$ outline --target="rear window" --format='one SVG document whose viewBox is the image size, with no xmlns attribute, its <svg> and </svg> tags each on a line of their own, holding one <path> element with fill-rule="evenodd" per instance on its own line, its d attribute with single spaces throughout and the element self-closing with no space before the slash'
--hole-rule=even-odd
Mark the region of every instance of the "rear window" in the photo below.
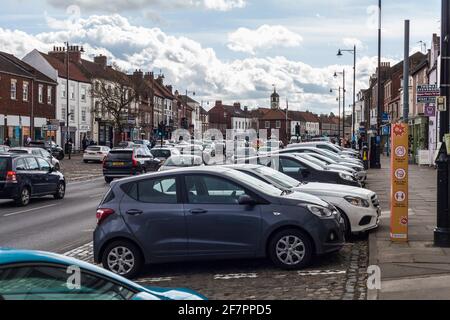
<svg viewBox="0 0 450 320">
<path fill-rule="evenodd" d="M 124 161 L 125 160 L 130 160 L 132 157 L 133 152 L 131 151 L 111 151 L 108 155 L 107 159 L 110 160 L 120 160 Z"/>
<path fill-rule="evenodd" d="M 154 157 L 159 158 L 169 158 L 171 156 L 171 152 L 168 150 L 163 150 L 153 149 L 155 150 L 151 150 L 151 153 Z"/>
<path fill-rule="evenodd" d="M 22 150 L 13 149 L 9 150 L 10 153 L 19 154 L 28 154 L 28 151 L 26 150 Z"/>
<path fill-rule="evenodd" d="M 9 162 L 9 158 L 0 158 L 0 172 L 4 172 L 8 170 Z"/>
<path fill-rule="evenodd" d="M 88 147 L 87 150 L 89 151 L 93 151 L 98 152 L 102 150 L 101 147 Z"/>
</svg>

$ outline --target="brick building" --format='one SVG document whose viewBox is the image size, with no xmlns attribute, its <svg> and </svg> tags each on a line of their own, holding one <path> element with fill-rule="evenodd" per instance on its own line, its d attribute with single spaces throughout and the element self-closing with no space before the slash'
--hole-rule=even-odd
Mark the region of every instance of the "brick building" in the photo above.
<svg viewBox="0 0 450 320">
<path fill-rule="evenodd" d="M 48 121 L 55 119 L 56 115 L 55 105 L 56 99 L 56 89 L 57 83 L 28 64 L 8 53 L 0 52 L 0 136 L 1 144 L 6 137 L 10 139 L 13 146 L 20 146 L 29 136 L 32 140 L 45 138 L 52 133 L 47 131 L 45 127 Z"/>
</svg>

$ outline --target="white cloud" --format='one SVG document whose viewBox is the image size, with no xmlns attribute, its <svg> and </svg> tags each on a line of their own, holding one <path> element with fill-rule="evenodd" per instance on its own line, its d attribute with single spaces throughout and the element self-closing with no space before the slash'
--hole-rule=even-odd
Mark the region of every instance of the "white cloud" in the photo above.
<svg viewBox="0 0 450 320">
<path fill-rule="evenodd" d="M 53 6 L 59 8 L 64 8 L 75 5 L 81 8 L 82 10 L 91 11 L 99 10 L 113 13 L 125 11 L 135 11 L 147 8 L 167 8 L 174 9 L 199 8 L 208 10 L 227 11 L 238 8 L 242 8 L 246 6 L 246 0 L 129 0 L 125 1 L 121 0 L 98 0 L 94 1 L 90 0 L 47 0 L 48 3 Z"/>
<path fill-rule="evenodd" d="M 171 36 L 156 28 L 146 28 L 133 25 L 125 18 L 119 15 L 93 16 L 77 21 L 75 26 L 58 25 L 62 28 L 30 36 L 19 30 L 0 29 L 0 50 L 12 53 L 21 57 L 35 48 L 45 52 L 52 49 L 53 45 L 61 45 L 68 39 L 74 44 L 83 45 L 89 58 L 101 53 L 108 57 L 109 61 L 118 64 L 121 68 L 132 71 L 138 68 L 147 71 L 162 69 L 165 74 L 167 83 L 173 84 L 175 88 L 183 92 L 188 88 L 195 91 L 199 100 L 209 101 L 222 100 L 227 102 L 240 101 L 245 105 L 252 107 L 269 105 L 269 97 L 273 84 L 277 84 L 278 90 L 283 97 L 289 97 L 291 109 L 307 109 L 318 112 L 336 112 L 337 106 L 334 95 L 329 93 L 329 88 L 341 85 L 332 76 L 335 70 L 342 70 L 343 66 L 334 65 L 318 68 L 299 61 L 293 61 L 281 56 L 261 58 L 255 57 L 226 61 L 220 60 L 213 49 L 204 47 L 199 43 L 188 38 Z M 358 60 L 358 76 L 357 89 L 367 86 L 369 76 L 375 71 L 376 59 L 365 57 Z M 347 84 L 349 100 L 351 95 L 352 79 L 349 75 Z M 351 73 L 351 65 L 344 67 Z"/>
<path fill-rule="evenodd" d="M 264 25 L 254 30 L 246 28 L 240 28 L 228 35 L 228 49 L 238 52 L 250 53 L 254 55 L 258 49 L 269 49 L 277 47 L 298 47 L 304 39 L 299 34 L 295 33 L 284 27 L 279 25 L 274 26 Z"/>
<path fill-rule="evenodd" d="M 342 44 L 347 48 L 353 48 L 356 44 L 357 50 L 361 50 L 366 49 L 366 47 L 362 41 L 356 38 L 343 38 L 342 40 Z"/>
</svg>

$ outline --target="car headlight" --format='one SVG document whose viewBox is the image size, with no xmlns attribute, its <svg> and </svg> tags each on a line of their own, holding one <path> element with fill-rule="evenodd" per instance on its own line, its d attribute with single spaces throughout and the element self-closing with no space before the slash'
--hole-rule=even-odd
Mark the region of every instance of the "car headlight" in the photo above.
<svg viewBox="0 0 450 320">
<path fill-rule="evenodd" d="M 348 174 L 341 173 L 339 174 L 341 178 L 347 181 L 354 181 L 354 177 Z"/>
<path fill-rule="evenodd" d="M 355 206 L 362 207 L 366 207 L 367 209 L 370 205 L 368 201 L 364 199 L 356 197 L 348 196 L 343 198 L 351 204 Z"/>
<path fill-rule="evenodd" d="M 320 218 L 327 218 L 332 216 L 333 214 L 333 212 L 329 209 L 321 206 L 313 205 L 308 205 L 306 206 L 309 211 Z"/>
</svg>

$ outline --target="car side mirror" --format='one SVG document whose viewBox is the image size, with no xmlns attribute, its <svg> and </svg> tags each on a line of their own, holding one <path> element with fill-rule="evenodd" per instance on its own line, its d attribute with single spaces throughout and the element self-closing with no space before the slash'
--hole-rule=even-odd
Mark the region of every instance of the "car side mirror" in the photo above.
<svg viewBox="0 0 450 320">
<path fill-rule="evenodd" d="M 254 206 L 257 204 L 257 201 L 253 199 L 253 198 L 248 195 L 243 195 L 239 197 L 238 201 L 239 205 L 243 205 Z"/>
<path fill-rule="evenodd" d="M 302 177 L 306 178 L 307 177 L 310 175 L 310 171 L 307 169 L 303 170 L 301 172 Z"/>
</svg>

